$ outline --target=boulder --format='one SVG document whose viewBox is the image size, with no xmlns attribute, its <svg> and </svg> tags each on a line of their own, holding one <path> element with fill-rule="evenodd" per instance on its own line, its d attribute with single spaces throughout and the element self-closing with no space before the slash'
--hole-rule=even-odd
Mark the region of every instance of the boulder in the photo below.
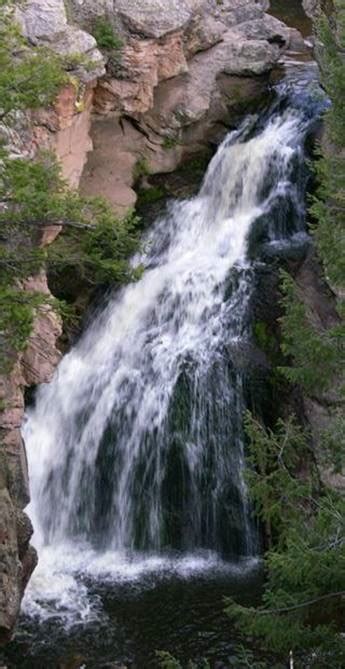
<svg viewBox="0 0 345 669">
<path fill-rule="evenodd" d="M 54 42 L 58 35 L 62 35 L 66 29 L 67 25 L 67 19 L 63 0 L 47 0 L 43 3 L 38 0 L 27 0 L 24 5 L 18 7 L 16 11 L 17 19 L 20 23 L 24 34 L 34 45 L 41 41 Z"/>
<path fill-rule="evenodd" d="M 227 26 L 221 21 L 216 19 L 211 15 L 206 14 L 201 20 L 198 14 L 190 23 L 184 35 L 184 41 L 186 57 L 189 59 L 198 52 L 207 50 L 222 40 L 224 34 L 227 30 Z"/>
<path fill-rule="evenodd" d="M 104 59 L 97 47 L 96 40 L 88 33 L 68 24 L 64 0 L 47 0 L 43 3 L 36 0 L 27 0 L 24 4 L 16 8 L 16 17 L 24 35 L 32 45 L 46 45 L 66 59 L 68 67 L 73 70 L 71 66 L 71 56 L 77 56 L 78 65 L 76 67 L 77 73 L 82 80 L 86 82 L 104 74 Z M 82 64 L 83 56 L 85 60 L 85 65 Z"/>
<path fill-rule="evenodd" d="M 110 20 L 114 17 L 114 0 L 66 0 L 69 12 L 73 21 L 87 30 L 94 25 L 96 20 L 101 17 Z"/>
<path fill-rule="evenodd" d="M 206 52 L 199 53 L 190 61 L 188 76 L 177 78 L 160 86 L 156 93 L 153 110 L 145 115 L 144 120 L 147 125 L 154 128 L 157 132 L 169 130 L 176 134 L 182 129 L 200 120 L 208 114 L 215 96 L 219 97 L 220 91 L 218 84 L 220 74 L 233 75 L 240 77 L 261 75 L 268 72 L 276 61 L 279 53 L 279 47 L 262 40 L 244 40 L 236 31 L 227 31 L 222 42 Z M 237 98 L 237 88 L 241 86 L 241 79 L 234 80 L 233 97 Z M 231 97 L 231 93 L 228 89 L 227 98 Z"/>
<path fill-rule="evenodd" d="M 290 29 L 282 22 L 276 18 L 265 13 L 260 19 L 253 19 L 239 24 L 236 28 L 237 32 L 249 40 L 266 40 L 270 43 L 275 43 L 282 46 L 286 46 L 289 44 L 290 36 Z"/>
<path fill-rule="evenodd" d="M 314 18 L 315 17 L 319 14 L 320 10 L 320 0 L 302 0 L 303 7 L 305 11 L 305 12 L 310 18 Z"/>
<path fill-rule="evenodd" d="M 168 0 L 137 0 L 114 0 L 114 10 L 125 28 L 130 32 L 138 35 L 157 39 L 168 34 L 185 28 L 197 11 L 200 11 L 207 3 L 203 0 Z"/>
<path fill-rule="evenodd" d="M 82 81 L 86 83 L 102 76 L 105 72 L 104 63 L 104 59 L 100 51 L 98 50 L 95 38 L 87 32 L 73 26 L 67 26 L 66 30 L 60 35 L 57 35 L 52 47 L 56 53 L 64 58 L 68 67 L 74 71 L 75 75 Z M 73 59 L 76 56 L 76 63 L 74 66 Z M 83 57 L 86 61 L 83 65 Z"/>
<path fill-rule="evenodd" d="M 122 53 L 120 77 L 101 80 L 98 85 L 95 97 L 95 109 L 100 113 L 107 113 L 113 110 L 129 113 L 143 113 L 152 108 L 154 89 L 160 81 L 175 77 L 187 71 L 187 64 L 184 53 L 182 33 L 175 33 L 166 37 L 158 42 L 152 39 L 143 40 L 129 39 Z"/>
<path fill-rule="evenodd" d="M 216 3 L 216 7 L 214 14 L 217 19 L 221 19 L 228 27 L 233 27 L 247 21 L 263 18 L 264 11 L 262 3 L 251 0 L 248 3 L 243 0 L 225 0 L 221 3 Z"/>
<path fill-rule="evenodd" d="M 302 35 L 298 30 L 294 28 L 290 28 L 289 51 L 296 53 L 302 53 L 310 51 L 310 48 L 304 39 Z"/>
</svg>

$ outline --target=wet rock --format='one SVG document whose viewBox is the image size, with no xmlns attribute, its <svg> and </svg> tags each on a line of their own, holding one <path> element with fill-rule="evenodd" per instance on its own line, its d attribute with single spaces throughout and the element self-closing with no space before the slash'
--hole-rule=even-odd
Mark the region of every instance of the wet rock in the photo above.
<svg viewBox="0 0 345 669">
<path fill-rule="evenodd" d="M 291 28 L 290 29 L 289 50 L 297 53 L 301 53 L 310 51 L 310 47 L 306 43 L 301 33 L 297 29 Z"/>
<path fill-rule="evenodd" d="M 150 158 L 151 171 L 175 169 L 182 155 L 199 151 L 217 131 L 217 123 L 230 123 L 236 116 L 232 109 L 245 101 L 248 103 L 265 91 L 267 80 L 260 76 L 268 72 L 276 59 L 279 47 L 260 40 L 245 41 L 233 31 L 227 31 L 221 43 L 204 52 L 197 54 L 189 63 L 189 72 L 187 76 L 172 79 L 160 84 L 155 92 L 153 110 L 146 113 L 141 120 L 141 125 L 148 135 L 152 154 Z M 170 138 L 170 148 L 166 150 L 166 137 Z M 159 144 L 159 136 L 161 136 L 161 148 Z M 157 160 L 161 163 L 160 169 Z"/>
<path fill-rule="evenodd" d="M 124 45 L 114 73 L 108 68 L 108 75 L 99 81 L 95 93 L 95 112 L 106 116 L 113 113 L 130 115 L 146 140 L 143 144 L 143 152 L 150 172 L 168 172 L 174 170 L 182 160 L 205 149 L 209 143 L 220 139 L 226 125 L 231 125 L 243 110 L 243 105 L 257 99 L 266 90 L 269 73 L 290 43 L 290 30 L 278 20 L 264 13 L 266 3 L 238 0 L 225 0 L 220 4 L 212 0 L 176 0 L 163 8 L 161 0 L 128 4 L 121 0 L 114 3 L 113 17 L 124 32 Z M 162 10 L 155 22 L 152 17 L 158 10 Z"/>
</svg>

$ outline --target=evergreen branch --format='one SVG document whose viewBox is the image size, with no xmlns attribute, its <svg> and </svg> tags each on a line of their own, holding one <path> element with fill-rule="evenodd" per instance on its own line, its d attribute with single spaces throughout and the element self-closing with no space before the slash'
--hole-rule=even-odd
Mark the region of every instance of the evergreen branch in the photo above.
<svg viewBox="0 0 345 669">
<path fill-rule="evenodd" d="M 304 608 L 319 602 L 327 600 L 332 598 L 345 596 L 345 590 L 327 594 L 315 598 L 295 605 L 273 609 L 261 610 L 259 609 L 254 612 L 260 615 L 268 615 L 286 613 L 302 608 Z"/>
</svg>

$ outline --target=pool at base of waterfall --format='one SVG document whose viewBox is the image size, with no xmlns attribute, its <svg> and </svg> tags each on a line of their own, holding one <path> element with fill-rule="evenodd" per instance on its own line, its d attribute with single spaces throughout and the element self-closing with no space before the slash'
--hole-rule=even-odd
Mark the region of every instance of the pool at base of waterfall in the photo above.
<svg viewBox="0 0 345 669">
<path fill-rule="evenodd" d="M 73 549 L 66 548 L 63 570 L 59 571 L 59 557 L 52 555 L 43 556 L 46 572 L 38 570 L 24 604 L 24 611 L 19 628 L 12 643 L 8 646 L 4 660 L 8 669 L 152 669 L 159 666 L 156 651 L 171 652 L 185 667 L 190 659 L 199 667 L 206 658 L 214 669 L 239 669 L 237 654 L 243 641 L 224 612 L 224 596 L 234 596 L 242 603 L 253 603 L 260 593 L 262 574 L 261 562 L 253 559 L 234 562 L 222 562 L 214 553 L 202 552 L 186 555 L 123 555 L 115 553 L 96 554 L 86 547 L 83 554 L 74 555 L 76 561 L 73 565 Z M 41 597 L 46 598 L 41 607 L 35 596 L 35 580 Z M 66 569 L 66 555 L 70 570 Z"/>
</svg>

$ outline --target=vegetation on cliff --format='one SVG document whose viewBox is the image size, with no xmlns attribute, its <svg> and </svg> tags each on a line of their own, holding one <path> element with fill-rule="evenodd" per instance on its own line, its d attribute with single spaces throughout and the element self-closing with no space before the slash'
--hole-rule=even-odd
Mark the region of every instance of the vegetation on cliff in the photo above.
<svg viewBox="0 0 345 669">
<path fill-rule="evenodd" d="M 344 525 L 345 501 L 343 497 L 320 482 L 318 470 L 311 456 L 310 435 L 292 418 L 278 422 L 273 431 L 266 429 L 248 413 L 246 420 L 252 468 L 248 478 L 257 513 L 266 528 L 270 546 L 265 556 L 267 576 L 261 607 L 247 608 L 228 600 L 227 612 L 236 625 L 248 635 L 259 638 L 262 651 L 272 653 L 278 666 L 284 666 L 291 650 L 298 666 L 325 668 L 330 665 L 336 669 L 343 667 L 345 662 L 345 644 L 341 634 L 343 616 L 342 599 L 345 593 L 345 529 Z"/>
<path fill-rule="evenodd" d="M 325 116 L 325 135 L 316 168 L 319 185 L 310 209 L 313 219 L 312 230 L 326 278 L 336 292 L 339 320 L 333 327 L 323 328 L 316 324 L 293 278 L 284 272 L 282 285 L 284 314 L 281 319 L 282 348 L 287 363 L 279 370 L 292 384 L 297 384 L 303 393 L 320 401 L 331 392 L 331 399 L 327 402 L 330 418 L 328 426 L 318 434 L 318 463 L 315 457 L 315 438 L 291 416 L 278 422 L 272 429 L 267 429 L 250 413 L 246 418 L 251 467 L 248 479 L 256 510 L 265 528 L 268 547 L 265 557 L 267 579 L 261 605 L 256 608 L 243 607 L 229 600 L 227 604 L 227 613 L 245 634 L 257 638 L 262 652 L 271 654 L 270 666 L 285 666 L 290 654 L 299 666 L 339 669 L 345 665 L 344 619 L 345 575 L 345 500 L 343 495 L 327 484 L 327 477 L 320 478 L 320 469 L 330 473 L 341 471 L 345 452 L 344 436 L 345 430 L 343 373 L 344 367 L 344 323 L 342 319 L 345 278 L 344 220 L 345 206 L 343 185 L 345 161 L 345 121 L 342 104 L 345 93 L 345 65 L 343 53 L 345 34 L 345 5 L 343 0 L 337 0 L 335 13 L 330 17 L 322 16 L 317 24 L 323 83 L 333 104 Z"/>
<path fill-rule="evenodd" d="M 12 132 L 20 123 L 30 132 L 27 110 L 47 106 L 53 102 L 58 90 L 68 81 L 62 61 L 46 48 L 29 48 L 15 24 L 12 4 L 0 0 L 0 116 L 2 140 L 0 146 L 0 328 L 1 349 L 0 366 L 3 370 L 9 367 L 17 352 L 24 348 L 32 327 L 35 311 L 47 301 L 47 297 L 25 289 L 25 279 L 49 264 L 55 272 L 64 271 L 67 266 L 73 266 L 87 283 L 124 282 L 132 278 L 134 274 L 126 260 L 136 247 L 135 217 L 129 216 L 122 221 L 117 220 L 108 204 L 100 199 L 82 198 L 66 184 L 54 157 L 46 153 L 37 154 L 33 159 L 31 155 L 17 155 L 11 146 Z M 43 229 L 51 226 L 62 226 L 66 231 L 57 242 L 47 249 L 41 245 Z"/>
</svg>

